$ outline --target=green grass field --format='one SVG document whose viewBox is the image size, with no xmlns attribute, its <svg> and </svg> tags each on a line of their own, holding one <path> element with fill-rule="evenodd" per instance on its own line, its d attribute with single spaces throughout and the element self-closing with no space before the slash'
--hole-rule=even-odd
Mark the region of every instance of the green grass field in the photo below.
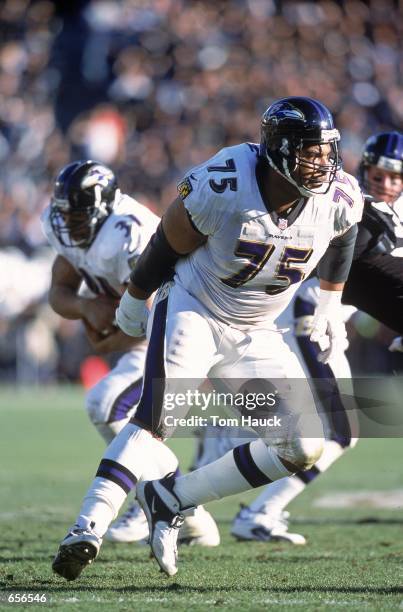
<svg viewBox="0 0 403 612">
<path fill-rule="evenodd" d="M 379 491 L 378 499 L 390 499 L 390 493 L 402 488 L 402 445 L 400 440 L 364 440 L 300 496 L 291 506 L 293 530 L 304 534 L 308 539 L 307 547 L 293 547 L 284 544 L 236 543 L 229 535 L 230 522 L 241 501 L 248 501 L 252 495 L 247 494 L 211 504 L 209 508 L 219 523 L 223 544 L 217 549 L 184 548 L 180 549 L 180 571 L 173 580 L 162 577 L 155 562 L 149 558 L 149 548 L 105 543 L 98 559 L 76 582 L 68 583 L 52 574 L 50 565 L 60 540 L 74 519 L 82 497 L 92 478 L 102 454 L 103 444 L 89 423 L 82 407 L 83 391 L 75 388 L 59 388 L 47 390 L 14 391 L 2 389 L 0 400 L 0 454 L 1 458 L 0 507 L 0 609 L 29 609 L 35 604 L 7 603 L 10 593 L 46 595 L 47 604 L 36 604 L 59 610 L 129 610 L 188 609 L 261 610 L 274 607 L 279 610 L 301 609 L 308 610 L 386 610 L 403 608 L 403 507 L 386 509 L 371 507 L 365 500 L 354 507 L 326 508 L 317 505 L 325 494 Z M 184 466 L 188 466 L 193 447 L 192 441 L 177 440 L 172 443 Z"/>
</svg>

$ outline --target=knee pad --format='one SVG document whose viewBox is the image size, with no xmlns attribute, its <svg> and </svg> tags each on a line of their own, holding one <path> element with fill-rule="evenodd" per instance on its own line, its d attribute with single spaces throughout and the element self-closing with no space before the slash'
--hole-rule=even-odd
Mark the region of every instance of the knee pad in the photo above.
<svg viewBox="0 0 403 612">
<path fill-rule="evenodd" d="M 108 420 L 112 405 L 108 397 L 105 386 L 102 380 L 92 387 L 86 395 L 86 409 L 90 419 L 93 424 L 106 423 Z"/>
<path fill-rule="evenodd" d="M 88 392 L 86 398 L 86 407 L 89 417 L 93 424 L 108 423 L 122 420 L 126 420 L 132 416 L 135 411 L 141 392 L 142 382 L 142 378 L 131 382 L 127 378 L 110 376 L 103 379 Z"/>
<path fill-rule="evenodd" d="M 306 470 L 312 467 L 319 459 L 323 451 L 324 446 L 324 442 L 323 438 L 295 438 L 293 439 L 279 442 L 276 446 L 276 451 L 281 460 L 282 458 L 297 468 L 297 470 Z"/>
</svg>

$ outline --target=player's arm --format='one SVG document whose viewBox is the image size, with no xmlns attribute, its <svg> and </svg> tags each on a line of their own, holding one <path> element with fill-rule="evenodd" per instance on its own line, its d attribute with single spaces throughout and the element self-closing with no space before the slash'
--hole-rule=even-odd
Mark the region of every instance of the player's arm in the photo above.
<svg viewBox="0 0 403 612">
<path fill-rule="evenodd" d="M 141 299 L 146 299 L 156 290 L 169 275 L 179 258 L 189 254 L 205 242 L 206 238 L 196 230 L 191 221 L 182 201 L 178 196 L 168 209 L 147 246 L 137 261 L 136 266 L 130 277 L 128 292 L 134 297 Z"/>
<path fill-rule="evenodd" d="M 49 302 L 53 310 L 62 317 L 68 319 L 80 319 L 84 318 L 83 300 L 77 294 L 82 279 L 71 264 L 63 257 L 58 255 L 53 263 L 51 280 L 51 284 L 49 292 Z"/>
<path fill-rule="evenodd" d="M 131 350 L 144 343 L 144 338 L 134 338 L 127 335 L 121 330 L 117 328 L 111 333 L 105 336 L 87 328 L 87 336 L 93 350 L 97 353 L 104 354 L 114 352 L 124 352 Z"/>
<path fill-rule="evenodd" d="M 131 274 L 128 288 L 123 296 L 116 314 L 116 318 L 119 326 L 126 334 L 134 336 L 144 335 L 147 316 L 145 301 L 170 276 L 177 261 L 195 250 L 208 239 L 196 229 L 191 220 L 181 198 L 177 198 L 168 209 L 150 240 L 147 246 L 137 261 L 135 268 Z"/>
<path fill-rule="evenodd" d="M 321 282 L 321 289 L 332 291 L 342 291 L 342 290 L 347 279 L 353 258 L 355 244 L 358 231 L 356 223 L 346 232 L 341 236 L 333 239 L 329 245 L 318 265 L 318 275 Z"/>
<path fill-rule="evenodd" d="M 320 281 L 320 288 L 319 299 L 314 318 L 311 339 L 324 347 L 328 346 L 320 356 L 322 362 L 327 363 L 334 354 L 345 349 L 348 345 L 342 311 L 341 301 L 344 285 L 347 279 L 353 258 L 355 244 L 357 233 L 357 225 L 353 225 L 350 229 L 341 236 L 333 239 L 318 266 L 318 274 Z"/>
<path fill-rule="evenodd" d="M 78 290 L 82 281 L 81 276 L 67 260 L 67 259 L 60 255 L 56 257 L 52 269 L 51 284 L 49 292 L 49 302 L 53 310 L 62 317 L 68 319 L 81 319 L 91 328 L 95 331 L 104 334 L 112 332 L 115 329 L 114 324 L 114 315 L 117 304 L 117 300 L 104 296 L 98 296 L 95 298 L 86 298 L 78 295 Z"/>
</svg>

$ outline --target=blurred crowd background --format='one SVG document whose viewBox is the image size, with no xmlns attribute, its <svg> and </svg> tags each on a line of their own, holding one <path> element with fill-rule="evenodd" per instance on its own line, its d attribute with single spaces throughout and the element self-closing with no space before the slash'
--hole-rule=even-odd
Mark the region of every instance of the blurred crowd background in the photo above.
<svg viewBox="0 0 403 612">
<path fill-rule="evenodd" d="M 254 0 L 2 0 L 0 14 L 0 379 L 24 383 L 79 379 L 83 374 L 83 361 L 91 354 L 78 322 L 59 320 L 45 303 L 53 254 L 46 247 L 38 219 L 51 194 L 53 181 L 60 167 L 76 158 L 98 159 L 114 168 L 122 189 L 161 215 L 175 195 L 177 181 L 189 167 L 204 160 L 224 145 L 259 140 L 259 121 L 262 111 L 276 98 L 289 95 L 306 95 L 318 98 L 331 108 L 342 136 L 342 154 L 345 170 L 355 173 L 364 140 L 375 131 L 402 128 L 403 100 L 401 44 L 403 27 L 402 2 L 387 0 L 309 1 Z M 356 373 L 389 371 L 393 365 L 386 348 L 393 333 L 359 313 L 349 325 L 351 362 Z"/>
</svg>

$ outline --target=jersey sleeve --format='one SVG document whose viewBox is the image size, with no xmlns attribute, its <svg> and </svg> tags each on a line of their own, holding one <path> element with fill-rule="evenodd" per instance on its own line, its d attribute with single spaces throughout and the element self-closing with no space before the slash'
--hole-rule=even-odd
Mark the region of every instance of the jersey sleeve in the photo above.
<svg viewBox="0 0 403 612">
<path fill-rule="evenodd" d="M 343 283 L 347 280 L 352 260 L 353 260 L 354 247 L 358 231 L 356 223 L 345 232 L 332 240 L 318 265 L 318 275 L 320 279 L 333 283 Z"/>
<path fill-rule="evenodd" d="M 332 199 L 334 207 L 334 219 L 333 238 L 339 237 L 348 232 L 350 228 L 361 220 L 363 212 L 364 201 L 364 197 L 357 180 L 352 176 L 343 172 L 339 172 L 332 186 Z"/>
<path fill-rule="evenodd" d="M 222 185 L 231 187 L 230 179 L 232 178 L 230 174 L 226 175 L 223 179 L 221 174 L 218 183 L 214 178 L 214 170 L 210 170 L 220 165 L 221 159 L 220 153 L 204 164 L 193 169 L 184 177 L 177 187 L 179 197 L 181 198 L 188 213 L 191 222 L 195 229 L 203 235 L 210 236 L 216 233 L 222 224 L 226 197 L 224 191 L 216 191 L 222 189 Z"/>
<path fill-rule="evenodd" d="M 127 236 L 118 252 L 116 260 L 117 266 L 116 274 L 119 281 L 122 285 L 128 283 L 130 274 L 134 267 L 139 256 L 147 243 L 145 240 L 145 235 L 142 240 L 141 228 L 134 223 L 127 226 Z"/>
<path fill-rule="evenodd" d="M 130 274 L 134 268 L 138 258 L 148 243 L 156 228 L 160 220 L 156 215 L 150 214 L 144 215 L 140 218 L 133 215 L 129 215 L 123 218 L 116 224 L 115 229 L 123 234 L 123 239 L 117 254 L 116 263 L 117 261 L 117 268 L 116 273 L 120 283 L 124 284 L 128 283 Z"/>
</svg>

